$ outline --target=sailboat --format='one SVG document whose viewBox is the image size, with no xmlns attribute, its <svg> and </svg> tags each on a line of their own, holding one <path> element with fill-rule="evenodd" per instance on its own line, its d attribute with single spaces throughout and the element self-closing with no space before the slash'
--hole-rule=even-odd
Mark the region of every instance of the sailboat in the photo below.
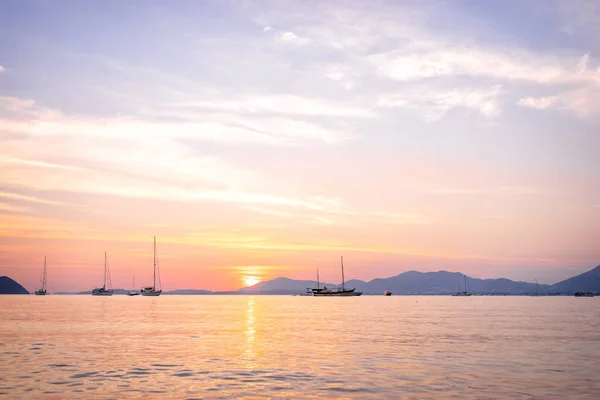
<svg viewBox="0 0 600 400">
<path fill-rule="evenodd" d="M 135 278 L 133 275 L 132 282 L 132 290 L 128 291 L 127 294 L 129 296 L 136 296 L 140 294 L 135 290 Z"/>
<path fill-rule="evenodd" d="M 153 281 L 153 285 L 145 287 L 141 289 L 141 296 L 158 296 L 162 293 L 162 289 L 156 290 L 156 284 L 157 268 L 158 264 L 156 250 L 156 237 L 154 237 L 154 266 Z M 159 286 L 160 284 L 160 272 L 158 272 Z"/>
<path fill-rule="evenodd" d="M 108 266 L 107 253 L 105 252 L 104 275 L 104 282 L 102 288 L 94 288 L 92 291 L 92 296 L 113 296 L 112 284 L 109 270 Z M 107 281 L 108 283 L 108 290 L 107 287 Z"/>
<path fill-rule="evenodd" d="M 341 287 L 330 289 L 326 287 L 320 288 L 319 287 L 311 289 L 312 296 L 360 296 L 363 292 L 355 292 L 355 288 L 350 289 L 346 289 L 345 286 L 344 272 L 343 263 L 343 255 L 341 258 L 342 283 Z"/>
<path fill-rule="evenodd" d="M 317 277 L 317 288 L 316 290 L 320 290 L 319 269 L 316 269 Z M 313 295 L 313 290 L 315 290 L 314 288 L 306 288 L 306 295 L 311 296 Z"/>
<path fill-rule="evenodd" d="M 467 278 L 465 274 L 463 274 L 464 278 L 465 285 L 465 289 L 464 291 L 460 291 L 460 284 L 459 287 L 459 291 L 456 293 L 452 295 L 454 296 L 470 296 L 473 294 L 468 291 L 468 287 Z"/>
<path fill-rule="evenodd" d="M 47 278 L 46 271 L 46 256 L 44 259 L 44 268 L 42 278 L 42 288 L 35 291 L 35 295 L 45 295 L 47 294 L 46 285 L 46 276 Z"/>
<path fill-rule="evenodd" d="M 540 289 L 540 287 L 537 281 L 537 279 L 535 279 L 536 289 L 536 290 L 535 294 L 530 294 L 530 296 L 540 296 L 542 295 Z"/>
</svg>

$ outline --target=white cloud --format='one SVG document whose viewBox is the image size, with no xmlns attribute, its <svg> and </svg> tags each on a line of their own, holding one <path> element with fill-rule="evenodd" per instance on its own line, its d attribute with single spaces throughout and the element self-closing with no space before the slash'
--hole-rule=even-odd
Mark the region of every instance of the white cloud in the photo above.
<svg viewBox="0 0 600 400">
<path fill-rule="evenodd" d="M 521 106 L 540 110 L 545 109 L 550 107 L 557 102 L 558 98 L 557 96 L 552 96 L 548 97 L 542 97 L 536 98 L 532 97 L 522 98 L 516 103 Z"/>
<path fill-rule="evenodd" d="M 269 26 L 265 26 L 263 29 L 264 32 L 272 31 L 273 29 L 273 28 Z"/>
<path fill-rule="evenodd" d="M 370 61 L 383 76 L 399 81 L 407 81 L 438 77 L 462 76 L 489 77 L 510 80 L 522 80 L 540 83 L 561 83 L 585 80 L 586 76 L 581 76 L 581 63 L 583 58 L 542 56 L 522 50 L 509 50 L 503 51 L 485 50 L 475 47 L 465 47 L 442 43 L 431 42 L 423 44 L 417 43 L 407 49 L 390 51 L 368 57 Z"/>
<path fill-rule="evenodd" d="M 279 35 L 276 39 L 278 41 L 293 43 L 297 45 L 305 45 L 309 43 L 310 43 L 310 39 L 304 37 L 300 37 L 293 32 L 289 31 L 290 32 L 285 32 Z"/>
<path fill-rule="evenodd" d="M 299 116 L 363 117 L 371 117 L 375 116 L 374 110 L 347 102 L 332 101 L 317 97 L 309 98 L 291 94 L 267 95 L 257 93 L 241 97 L 224 100 L 214 99 L 210 101 L 201 101 L 185 103 L 174 103 L 170 106 L 177 107 L 190 107 L 224 111 L 229 111 L 244 114 L 257 114 L 264 113 L 287 114 Z"/>
<path fill-rule="evenodd" d="M 568 111 L 582 118 L 586 118 L 596 116 L 600 111 L 600 88 L 588 87 L 584 88 L 568 91 L 556 96 L 533 98 L 535 97 L 522 98 L 516 103 L 521 106 L 540 110 L 550 108 Z"/>
<path fill-rule="evenodd" d="M 62 112 L 37 105 L 34 101 L 11 98 L 0 98 L 0 110 L 27 117 L 26 119 L 0 120 L 0 130 L 11 132 L 19 132 L 41 136 L 64 135 L 77 137 L 116 138 L 134 137 L 143 133 L 145 137 L 178 139 L 190 139 L 226 143 L 258 143 L 274 145 L 300 144 L 314 141 L 333 144 L 354 137 L 345 126 L 332 128 L 293 116 L 327 116 L 364 117 L 373 115 L 371 111 L 349 105 L 333 103 L 316 99 L 312 101 L 298 96 L 258 97 L 239 100 L 173 104 L 170 108 L 151 111 L 150 116 L 172 116 L 167 112 L 174 107 L 178 110 L 189 107 L 203 112 L 204 115 L 192 114 L 190 119 L 180 122 L 158 122 L 142 117 L 102 118 L 64 116 Z M 211 111 L 225 111 L 225 113 L 205 113 Z M 243 114 L 260 114 L 246 118 Z"/>
<path fill-rule="evenodd" d="M 389 95 L 384 95 L 380 97 L 377 103 L 379 106 L 392 108 L 406 108 L 418 112 L 426 121 L 435 121 L 440 119 L 449 111 L 455 108 L 464 108 L 476 110 L 486 117 L 490 118 L 497 116 L 500 112 L 500 105 L 497 97 L 501 94 L 501 86 L 496 85 L 485 89 L 467 89 L 463 88 L 445 89 L 439 89 L 417 87 L 416 89 L 408 90 Z"/>
<path fill-rule="evenodd" d="M 1 64 L 0 67 L 0 73 L 5 72 L 6 71 L 5 66 L 4 68 Z"/>
</svg>

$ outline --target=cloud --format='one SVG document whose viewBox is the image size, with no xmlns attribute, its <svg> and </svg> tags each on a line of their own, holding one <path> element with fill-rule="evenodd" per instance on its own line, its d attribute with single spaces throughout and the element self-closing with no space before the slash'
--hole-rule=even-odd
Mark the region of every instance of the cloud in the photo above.
<svg viewBox="0 0 600 400">
<path fill-rule="evenodd" d="M 518 195 L 530 195 L 543 193 L 540 189 L 534 187 L 520 186 L 498 186 L 496 187 L 461 188 L 459 187 L 438 187 L 430 190 L 430 193 L 436 195 L 492 195 L 502 193 Z"/>
<path fill-rule="evenodd" d="M 301 37 L 297 36 L 294 32 L 288 31 L 290 32 L 285 32 L 276 37 L 276 40 L 282 42 L 286 42 L 295 44 L 301 46 L 305 45 L 310 43 L 310 39 L 303 37 Z"/>
<path fill-rule="evenodd" d="M 561 83 L 585 80 L 585 77 L 580 76 L 581 58 L 565 57 L 542 56 L 520 49 L 501 51 L 484 50 L 474 46 L 470 47 L 458 46 L 441 42 L 421 44 L 418 42 L 404 50 L 395 50 L 374 55 L 369 57 L 370 62 L 375 66 L 381 75 L 397 81 L 408 81 L 441 77 L 458 76 L 489 77 L 510 80 L 521 80 L 539 83 Z"/>
<path fill-rule="evenodd" d="M 25 119 L 0 120 L 0 131 L 17 132 L 42 136 L 58 136 L 71 135 L 76 137 L 117 138 L 137 137 L 143 131 L 146 138 L 189 139 L 228 143 L 259 143 L 271 145 L 290 145 L 316 141 L 331 144 L 338 143 L 352 137 L 344 124 L 333 127 L 284 115 L 284 113 L 308 116 L 331 116 L 362 117 L 374 115 L 370 111 L 356 107 L 317 100 L 313 103 L 298 96 L 281 96 L 249 99 L 239 101 L 209 102 L 198 102 L 168 106 L 149 114 L 155 117 L 159 116 L 182 115 L 180 111 L 170 114 L 168 110 L 192 107 L 205 114 L 194 114 L 192 119 L 175 122 L 159 121 L 134 116 L 115 118 L 69 117 L 58 111 L 39 106 L 32 100 L 25 100 L 13 98 L 0 98 L 0 111 L 8 112 L 15 116 L 30 117 Z M 260 115 L 260 118 L 244 118 L 243 114 L 268 114 L 273 115 Z M 222 111 L 226 114 L 213 113 L 209 111 Z"/>
<path fill-rule="evenodd" d="M 317 97 L 309 98 L 291 94 L 280 94 L 266 95 L 257 93 L 240 97 L 221 100 L 203 101 L 183 103 L 175 103 L 170 106 L 177 107 L 191 107 L 209 110 L 228 111 L 243 114 L 259 114 L 263 113 L 284 114 L 300 116 L 312 116 L 351 117 L 355 118 L 364 117 L 372 117 L 376 115 L 374 111 L 367 107 L 359 106 L 346 102 L 329 100 Z"/>
<path fill-rule="evenodd" d="M 272 31 L 273 29 L 273 28 L 269 26 L 265 26 L 263 29 L 264 32 Z"/>
<path fill-rule="evenodd" d="M 530 97 L 521 99 L 516 103 L 521 106 L 541 110 L 550 108 L 568 111 L 582 118 L 595 117 L 600 111 L 600 88 L 596 89 L 591 87 L 565 92 L 555 96 L 534 98 Z"/>
<path fill-rule="evenodd" d="M 540 110 L 545 109 L 550 107 L 557 102 L 558 98 L 557 96 L 552 96 L 550 97 L 541 97 L 537 98 L 529 97 L 520 99 L 517 104 L 521 106 Z"/>
<path fill-rule="evenodd" d="M 1 64 L 0 67 L 0 73 L 5 72 L 6 71 L 5 66 L 4 68 Z"/>
<path fill-rule="evenodd" d="M 397 108 L 406 108 L 418 112 L 425 120 L 430 122 L 439 120 L 449 111 L 456 108 L 463 108 L 475 110 L 484 116 L 490 118 L 497 116 L 500 112 L 500 104 L 498 98 L 502 91 L 500 85 L 496 85 L 483 89 L 471 89 L 465 88 L 443 89 L 424 88 L 420 86 L 409 90 L 392 94 L 380 96 L 377 102 L 380 107 Z"/>
<path fill-rule="evenodd" d="M 66 205 L 66 203 L 50 200 L 45 199 L 31 196 L 23 195 L 16 193 L 8 192 L 4 192 L 0 191 L 0 198 L 5 198 L 5 199 L 21 201 L 27 202 L 44 204 L 59 205 Z"/>
</svg>

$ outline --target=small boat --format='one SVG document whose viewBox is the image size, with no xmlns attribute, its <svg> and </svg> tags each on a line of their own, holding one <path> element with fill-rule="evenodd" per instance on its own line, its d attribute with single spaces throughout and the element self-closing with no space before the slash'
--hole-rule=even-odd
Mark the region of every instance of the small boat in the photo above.
<svg viewBox="0 0 600 400">
<path fill-rule="evenodd" d="M 42 287 L 39 289 L 35 291 L 35 295 L 45 295 L 47 294 L 46 283 L 46 279 L 47 275 L 46 270 L 46 256 L 44 259 L 44 268 L 42 278 Z"/>
<path fill-rule="evenodd" d="M 470 296 L 473 294 L 469 292 L 468 286 L 467 279 L 466 275 L 463 274 L 465 283 L 465 289 L 464 291 L 460 291 L 460 284 L 459 287 L 459 291 L 456 293 L 451 296 L 454 296 L 461 297 L 466 296 Z"/>
<path fill-rule="evenodd" d="M 109 269 L 108 264 L 107 255 L 105 251 L 104 277 L 104 285 L 100 288 L 94 288 L 92 291 L 92 296 L 112 296 L 113 294 L 112 286 Z M 108 282 L 108 288 L 106 287 Z"/>
<path fill-rule="evenodd" d="M 577 292 L 573 295 L 576 297 L 594 297 L 594 293 L 592 292 Z"/>
<path fill-rule="evenodd" d="M 536 289 L 536 290 L 535 294 L 530 294 L 530 296 L 542 296 L 539 284 L 538 285 L 537 279 L 535 279 Z"/>
<path fill-rule="evenodd" d="M 135 277 L 133 277 L 132 280 L 132 290 L 128 291 L 127 294 L 129 296 L 136 296 L 140 294 L 135 290 Z"/>
<path fill-rule="evenodd" d="M 383 295 L 386 296 L 391 296 L 392 292 L 387 290 L 385 291 L 384 291 Z"/>
<path fill-rule="evenodd" d="M 342 281 L 342 285 L 343 286 L 331 289 L 326 287 L 321 288 L 317 287 L 316 289 L 310 289 L 313 296 L 321 297 L 328 296 L 341 296 L 345 297 L 354 296 L 358 296 L 362 295 L 362 292 L 355 292 L 355 288 L 351 289 L 346 289 L 345 286 L 344 272 L 343 263 L 343 255 L 341 258 Z"/>
<path fill-rule="evenodd" d="M 144 296 L 154 296 L 154 297 L 158 296 L 162 293 L 162 289 L 156 290 L 156 281 L 158 266 L 156 247 L 156 237 L 154 237 L 154 264 L 153 285 L 145 287 L 141 289 L 141 295 Z M 161 285 L 160 280 L 160 272 L 158 272 L 159 285 Z"/>
</svg>

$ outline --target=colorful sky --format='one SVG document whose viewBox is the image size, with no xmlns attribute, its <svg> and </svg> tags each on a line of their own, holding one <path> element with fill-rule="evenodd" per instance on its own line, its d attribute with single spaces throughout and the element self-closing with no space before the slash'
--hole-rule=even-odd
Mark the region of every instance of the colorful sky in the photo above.
<svg viewBox="0 0 600 400">
<path fill-rule="evenodd" d="M 339 282 L 339 255 L 345 255 L 346 277 L 367 280 L 408 271 L 458 270 L 476 277 L 502 277 L 552 283 L 600 264 L 600 4 L 595 1 L 300 1 L 52 1 L 3 0 L 0 7 L 0 274 L 12 277 L 31 290 L 38 286 L 45 255 L 48 259 L 49 291 L 88 290 L 101 283 L 104 251 L 108 253 L 114 287 L 149 284 L 152 274 L 152 237 L 157 236 L 163 288 L 237 289 L 249 283 L 281 276 L 312 280 L 318 267 L 323 281 Z"/>
</svg>

